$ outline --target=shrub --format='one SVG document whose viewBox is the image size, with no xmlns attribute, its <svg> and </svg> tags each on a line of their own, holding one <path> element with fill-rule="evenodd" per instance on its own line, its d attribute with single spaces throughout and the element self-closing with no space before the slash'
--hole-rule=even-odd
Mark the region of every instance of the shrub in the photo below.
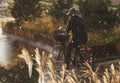
<svg viewBox="0 0 120 83">
<path fill-rule="evenodd" d="M 12 4 L 11 4 L 9 8 L 10 10 L 11 15 L 14 17 L 17 22 L 24 21 L 31 21 L 37 18 L 38 16 L 39 18 L 42 10 L 42 6 L 39 2 L 41 1 L 39 0 L 30 0 L 32 1 L 26 0 L 14 0 Z"/>
</svg>

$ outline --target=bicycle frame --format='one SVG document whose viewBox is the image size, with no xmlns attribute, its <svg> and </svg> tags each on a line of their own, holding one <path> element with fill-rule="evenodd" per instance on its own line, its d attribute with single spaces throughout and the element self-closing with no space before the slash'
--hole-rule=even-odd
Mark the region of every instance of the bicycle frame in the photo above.
<svg viewBox="0 0 120 83">
<path fill-rule="evenodd" d="M 79 47 L 75 49 L 77 50 L 73 58 L 73 60 L 71 56 L 71 60 L 72 64 L 77 66 L 79 64 L 83 64 L 84 62 L 88 62 L 90 66 L 91 65 L 92 67 L 93 60 L 92 56 L 93 58 L 93 49 L 89 47 L 84 48 L 86 47 Z"/>
</svg>

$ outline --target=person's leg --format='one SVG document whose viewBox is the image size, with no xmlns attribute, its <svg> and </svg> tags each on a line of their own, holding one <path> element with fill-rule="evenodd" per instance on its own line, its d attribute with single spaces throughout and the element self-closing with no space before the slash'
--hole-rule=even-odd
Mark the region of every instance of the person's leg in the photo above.
<svg viewBox="0 0 120 83">
<path fill-rule="evenodd" d="M 71 53 L 72 47 L 71 43 L 70 43 L 67 48 L 66 51 L 65 59 L 66 69 L 69 69 L 70 61 L 71 57 Z"/>
<path fill-rule="evenodd" d="M 77 66 L 76 59 L 76 58 L 78 54 L 78 49 L 79 51 L 78 46 L 79 45 L 78 42 L 74 42 L 74 45 L 73 45 L 75 49 L 75 54 L 74 52 L 75 56 L 74 54 L 73 66 Z"/>
<path fill-rule="evenodd" d="M 76 47 L 74 52 L 75 52 L 74 54 L 73 65 L 74 66 L 78 65 L 76 63 L 76 58 L 78 54 L 78 49 Z"/>
</svg>

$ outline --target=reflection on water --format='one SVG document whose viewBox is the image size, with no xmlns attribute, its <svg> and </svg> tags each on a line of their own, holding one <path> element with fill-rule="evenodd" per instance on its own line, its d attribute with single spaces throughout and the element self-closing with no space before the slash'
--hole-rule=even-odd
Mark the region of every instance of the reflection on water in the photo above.
<svg viewBox="0 0 120 83">
<path fill-rule="evenodd" d="M 9 50 L 9 46 L 8 42 L 4 41 L 0 41 L 0 62 L 1 60 L 2 64 L 7 65 L 8 64 L 10 59 L 9 58 L 9 54 L 10 54 Z"/>
<path fill-rule="evenodd" d="M 8 39 L 6 35 L 3 35 L 1 25 L 0 23 L 0 59 L 1 65 L 2 63 L 5 67 L 10 61 L 10 54 L 11 56 L 10 47 L 10 41 L 9 43 Z"/>
<path fill-rule="evenodd" d="M 4 64 L 6 68 L 7 64 L 9 64 L 9 67 L 13 62 L 13 64 L 17 63 L 13 61 L 19 60 L 18 56 L 17 55 L 21 53 L 21 49 L 26 48 L 29 52 L 30 54 L 34 54 L 34 50 L 37 46 L 37 48 L 41 48 L 41 50 L 51 51 L 49 50 L 53 49 L 49 46 L 40 42 L 35 42 L 21 38 L 21 37 L 10 35 L 6 34 L 8 35 L 3 34 L 2 29 L 1 22 L 0 25 L 0 65 L 2 62 L 3 66 Z"/>
</svg>

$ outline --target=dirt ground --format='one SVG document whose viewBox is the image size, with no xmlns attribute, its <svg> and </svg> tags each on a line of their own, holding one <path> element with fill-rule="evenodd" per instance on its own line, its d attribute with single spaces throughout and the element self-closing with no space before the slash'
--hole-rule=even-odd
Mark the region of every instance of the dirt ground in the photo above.
<svg viewBox="0 0 120 83">
<path fill-rule="evenodd" d="M 23 62 L 18 62 L 20 63 L 16 63 L 18 64 L 13 67 L 9 69 L 6 69 L 2 67 L 0 67 L 0 82 L 5 83 L 36 83 L 37 82 L 38 74 L 36 71 L 37 70 L 34 70 L 31 78 L 29 78 L 27 65 Z"/>
</svg>

